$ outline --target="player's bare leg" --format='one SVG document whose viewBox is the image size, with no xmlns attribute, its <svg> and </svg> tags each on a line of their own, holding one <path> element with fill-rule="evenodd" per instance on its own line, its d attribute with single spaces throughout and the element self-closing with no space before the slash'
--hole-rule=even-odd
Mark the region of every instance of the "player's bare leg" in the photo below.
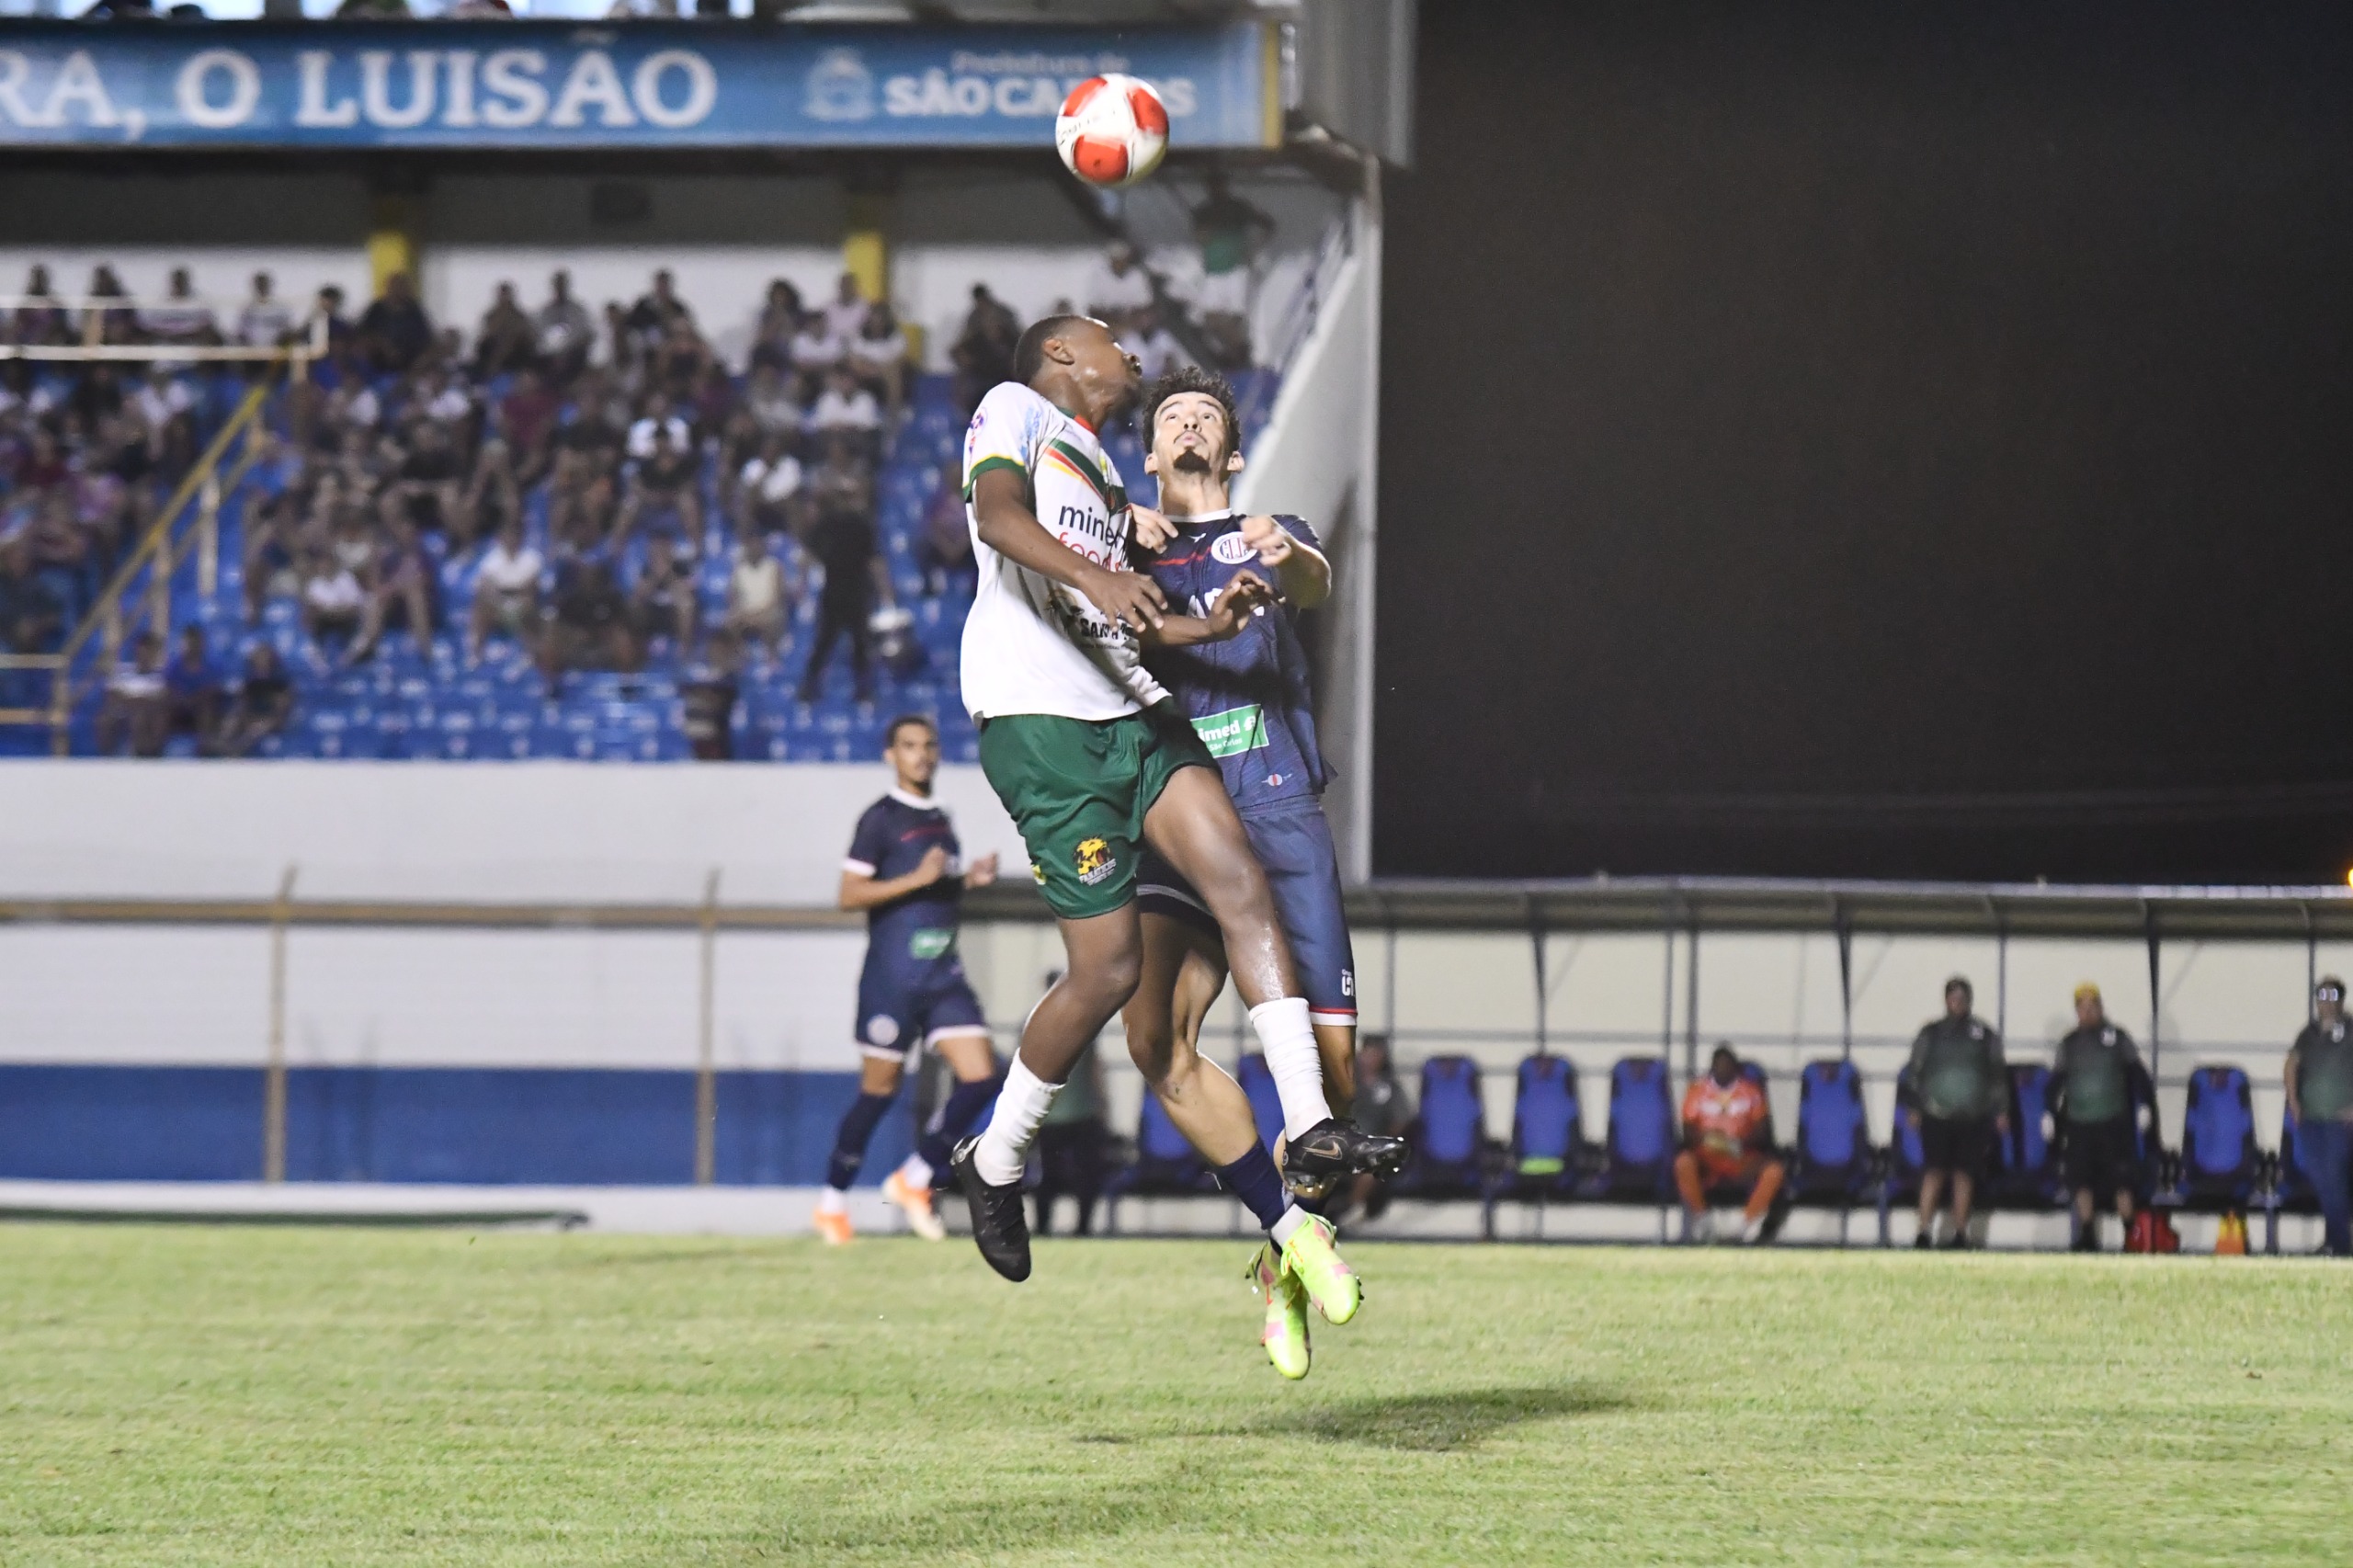
<svg viewBox="0 0 2353 1568">
<path fill-rule="evenodd" d="M 1057 1093 L 1085 1050 L 1136 991 L 1143 951 L 1137 910 L 1132 903 L 1099 915 L 1059 921 L 1069 966 L 1030 1014 L 987 1131 L 956 1149 L 952 1164 L 975 1212 L 974 1237 L 990 1265 L 1009 1280 L 1025 1280 L 1031 1269 L 1028 1226 L 1019 1185 L 1028 1152 Z"/>
<path fill-rule="evenodd" d="M 1224 983 L 1222 957 L 1213 957 L 1214 940 L 1180 921 L 1149 913 L 1142 916 L 1144 953 L 1141 982 L 1121 1015 L 1131 1058 L 1177 1129 L 1211 1164 L 1222 1166 L 1242 1158 L 1257 1136 L 1245 1091 L 1220 1065 L 1200 1056 L 1197 1048 L 1201 1017 Z M 1215 976 L 1205 999 L 1201 995 L 1203 975 Z"/>
</svg>

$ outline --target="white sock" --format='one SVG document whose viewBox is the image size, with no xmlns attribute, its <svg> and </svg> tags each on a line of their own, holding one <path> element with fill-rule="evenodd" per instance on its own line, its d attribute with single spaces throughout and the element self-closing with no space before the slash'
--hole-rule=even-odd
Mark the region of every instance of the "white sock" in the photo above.
<svg viewBox="0 0 2353 1568">
<path fill-rule="evenodd" d="M 932 1168 L 920 1153 L 911 1153 L 899 1168 L 898 1174 L 911 1186 L 926 1188 L 932 1185 L 934 1173 Z"/>
<path fill-rule="evenodd" d="M 847 1211 L 847 1192 L 842 1189 L 828 1187 L 822 1189 L 817 1205 L 817 1211 L 822 1214 L 841 1214 Z"/>
<path fill-rule="evenodd" d="M 1278 1248 L 1282 1247 L 1300 1227 L 1306 1223 L 1309 1217 L 1306 1211 L 1293 1204 L 1287 1208 L 1282 1215 L 1274 1225 L 1268 1228 L 1269 1238 Z"/>
<path fill-rule="evenodd" d="M 1008 1186 L 1020 1180 L 1029 1151 L 1061 1085 L 1045 1082 L 1026 1066 L 1017 1052 L 993 1109 L 991 1119 L 975 1150 L 972 1163 L 983 1181 L 991 1186 Z"/>
<path fill-rule="evenodd" d="M 1286 1138 L 1296 1139 L 1332 1115 L 1324 1094 L 1323 1069 L 1305 998 L 1289 997 L 1268 1001 L 1250 1010 L 1249 1017 L 1278 1089 L 1284 1116 Z"/>
</svg>

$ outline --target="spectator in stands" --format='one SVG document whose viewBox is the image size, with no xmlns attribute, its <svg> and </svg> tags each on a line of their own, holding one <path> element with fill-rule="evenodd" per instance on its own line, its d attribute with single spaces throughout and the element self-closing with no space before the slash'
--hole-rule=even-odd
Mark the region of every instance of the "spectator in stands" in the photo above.
<svg viewBox="0 0 2353 1568">
<path fill-rule="evenodd" d="M 859 382 L 855 371 L 847 364 L 834 366 L 827 373 L 824 387 L 811 409 L 807 428 L 818 437 L 848 437 L 856 449 L 870 460 L 875 456 L 883 413 L 873 393 Z"/>
<path fill-rule="evenodd" d="M 54 301 L 51 274 L 47 266 L 36 264 L 29 268 L 23 297 L 14 314 L 12 335 L 14 343 L 28 347 L 68 344 L 73 341 L 73 329 L 65 309 Z"/>
<path fill-rule="evenodd" d="M 960 408 L 968 417 L 989 390 L 1012 377 L 1014 351 L 1022 329 L 1018 317 L 994 296 L 984 284 L 974 284 L 972 293 L 972 306 L 949 356 L 956 368 L 955 385 Z"/>
<path fill-rule="evenodd" d="M 1714 1047 L 1708 1074 L 1688 1085 L 1681 1108 L 1683 1147 L 1674 1161 L 1675 1180 L 1686 1210 L 1690 1238 L 1699 1242 L 1713 1240 L 1712 1215 L 1707 1198 L 1711 1188 L 1745 1187 L 1743 1241 L 1753 1244 L 1767 1238 L 1770 1213 L 1787 1173 L 1768 1143 L 1769 1110 L 1763 1087 L 1743 1074 L 1741 1062 L 1728 1040 Z"/>
<path fill-rule="evenodd" d="M 733 759 L 733 718 L 737 702 L 742 655 L 740 643 L 732 631 L 724 628 L 711 634 L 704 657 L 689 667 L 679 687 L 683 732 L 697 760 L 722 761 Z"/>
<path fill-rule="evenodd" d="M 764 362 L 753 368 L 745 393 L 745 409 L 761 435 L 796 435 L 801 425 L 801 411 L 783 370 L 775 362 Z"/>
<path fill-rule="evenodd" d="M 783 371 L 790 369 L 790 341 L 797 332 L 803 309 L 801 298 L 792 284 L 784 278 L 775 278 L 768 286 L 755 333 L 755 341 L 749 356 L 749 369 L 756 372 L 763 369 Z"/>
<path fill-rule="evenodd" d="M 838 278 L 835 296 L 824 309 L 826 329 L 834 339 L 846 346 L 862 335 L 871 307 L 863 295 L 854 275 L 845 271 Z"/>
<path fill-rule="evenodd" d="M 387 524 L 387 539 L 378 550 L 364 580 L 366 601 L 360 629 L 347 654 L 347 663 L 357 663 L 371 654 L 384 631 L 394 625 L 406 629 L 421 646 L 430 641 L 437 622 L 432 608 L 436 577 L 431 560 L 423 550 L 413 517 L 397 512 Z"/>
<path fill-rule="evenodd" d="M 847 343 L 834 335 L 827 315 L 822 312 L 812 312 L 805 315 L 790 344 L 790 358 L 796 376 L 795 400 L 803 403 L 813 402 L 828 373 L 847 358 Z"/>
<path fill-rule="evenodd" d="M 1233 193 L 1224 170 L 1211 169 L 1205 200 L 1191 212 L 1193 233 L 1199 249 L 1202 278 L 1194 294 L 1202 333 L 1220 369 L 1242 369 L 1251 362 L 1249 285 L 1259 252 L 1276 230 L 1272 218 Z"/>
<path fill-rule="evenodd" d="M 519 305 L 512 282 L 501 281 L 496 287 L 493 302 L 483 317 L 478 331 L 472 373 L 485 379 L 519 370 L 534 363 L 538 354 L 538 327 Z"/>
<path fill-rule="evenodd" d="M 1903 1108 L 1922 1139 L 1923 1165 L 1915 1246 L 1932 1246 L 1934 1219 L 1941 1198 L 1949 1190 L 1951 1230 L 1945 1245 L 1964 1249 L 1976 1184 L 1981 1177 L 1993 1137 L 2006 1131 L 2008 1079 L 2000 1035 L 1972 1014 L 1972 990 L 1967 979 L 1955 975 L 1945 986 L 1945 1015 L 1922 1028 L 1912 1047 Z"/>
<path fill-rule="evenodd" d="M 323 642 L 331 638 L 346 641 L 358 632 L 366 606 L 366 594 L 358 574 L 330 549 L 313 549 L 305 563 L 301 597 L 303 627 L 313 641 Z"/>
<path fill-rule="evenodd" d="M 272 275 L 266 271 L 256 271 L 251 278 L 252 295 L 239 312 L 236 339 L 245 347 L 258 348 L 274 347 L 285 343 L 294 335 L 296 324 L 292 309 L 275 296 Z"/>
<path fill-rule="evenodd" d="M 1148 305 L 1134 312 L 1123 341 L 1137 359 L 1148 382 L 1190 361 L 1188 353 L 1164 323 L 1157 309 Z"/>
<path fill-rule="evenodd" d="M 170 732 L 207 738 L 218 725 L 224 685 L 212 665 L 202 627 L 192 622 L 183 629 L 180 647 L 164 671 Z"/>
<path fill-rule="evenodd" d="M 608 357 L 605 367 L 617 384 L 625 391 L 634 392 L 639 386 L 642 356 L 642 345 L 629 324 L 628 312 L 618 301 L 608 301 L 604 309 L 604 326 L 608 347 Z"/>
<path fill-rule="evenodd" d="M 574 513 L 566 530 L 557 534 L 553 597 L 540 642 L 542 667 L 551 689 L 568 668 L 629 668 L 633 659 L 628 623 L 628 603 L 620 584 L 617 548 L 587 512 Z"/>
<path fill-rule="evenodd" d="M 363 359 L 378 372 L 404 373 L 412 369 L 437 342 L 431 323 L 415 295 L 408 274 L 395 271 L 387 278 L 382 294 L 370 303 L 358 321 L 357 333 Z"/>
<path fill-rule="evenodd" d="M 699 486 L 700 460 L 682 437 L 685 422 L 674 417 L 640 422 L 649 426 L 651 448 L 633 466 L 619 528 L 624 538 L 643 523 L 651 522 L 675 533 L 689 556 L 699 555 L 703 525 Z"/>
<path fill-rule="evenodd" d="M 849 640 L 855 697 L 859 702 L 870 699 L 871 630 L 870 620 L 879 585 L 886 601 L 888 579 L 877 555 L 870 489 L 838 436 L 815 487 L 816 518 L 805 545 L 824 572 L 811 657 L 798 691 L 802 701 L 815 701 L 821 689 L 823 672 L 836 642 L 846 634 Z"/>
<path fill-rule="evenodd" d="M 149 341 L 161 345 L 182 347 L 217 346 L 221 340 L 214 315 L 210 309 L 194 296 L 189 268 L 175 267 L 170 271 L 165 300 L 142 309 L 138 314 L 142 332 Z"/>
<path fill-rule="evenodd" d="M 382 516 L 388 526 L 397 517 L 421 528 L 438 528 L 448 534 L 453 546 L 470 545 L 469 520 L 462 504 L 466 476 L 460 456 L 454 448 L 449 426 L 435 418 L 425 418 L 413 426 L 408 449 L 402 455 L 393 480 L 381 492 Z"/>
<path fill-rule="evenodd" d="M 1053 1211 L 1059 1198 L 1069 1197 L 1075 1206 L 1074 1234 L 1090 1235 L 1095 1210 L 1109 1169 L 1108 1107 L 1099 1052 L 1092 1042 L 1083 1051 L 1045 1118 L 1036 1141 L 1041 1177 L 1035 1193 L 1038 1235 L 1051 1234 Z"/>
<path fill-rule="evenodd" d="M 743 465 L 736 477 L 734 522 L 740 537 L 761 532 L 783 532 L 790 529 L 790 506 L 801 488 L 803 476 L 800 463 L 787 449 L 787 438 L 781 432 L 766 435 L 756 455 Z"/>
<path fill-rule="evenodd" d="M 551 442 L 563 404 L 538 370 L 527 368 L 517 372 L 511 389 L 496 406 L 495 423 L 507 445 L 517 484 L 527 489 L 534 486 L 547 474 L 551 461 Z"/>
<path fill-rule="evenodd" d="M 293 688 L 274 645 L 265 642 L 256 643 L 250 653 L 233 701 L 225 713 L 210 750 L 211 755 L 227 757 L 246 756 L 263 739 L 282 730 L 293 710 Z"/>
<path fill-rule="evenodd" d="M 690 563 L 682 558 L 667 536 L 656 534 L 648 539 L 645 560 L 630 594 L 630 622 L 640 653 L 631 663 L 642 663 L 642 650 L 658 638 L 668 637 L 681 653 L 694 647 L 699 604 L 695 573 Z"/>
<path fill-rule="evenodd" d="M 2321 980 L 2314 990 L 2314 1017 L 2298 1036 L 2288 1055 L 2284 1069 L 2288 1114 L 2295 1126 L 2296 1154 L 2317 1195 L 2324 1219 L 2324 1252 L 2329 1256 L 2353 1256 L 2353 1034 L 2349 1034 L 2345 1009 L 2346 989 L 2343 980 L 2329 975 Z"/>
<path fill-rule="evenodd" d="M 657 435 L 666 436 L 675 450 L 683 451 L 691 449 L 693 437 L 690 425 L 665 398 L 657 394 L 647 401 L 644 413 L 629 426 L 625 453 L 632 460 L 642 462 L 655 455 Z"/>
<path fill-rule="evenodd" d="M 2134 1134 L 2132 1081 L 2143 1069 L 2131 1036 L 2106 1018 L 2099 987 L 2087 982 L 2076 987 L 2073 1000 L 2078 1025 L 2058 1044 L 2052 1076 L 2052 1112 L 2062 1131 L 2065 1165 L 2077 1220 L 2076 1252 L 2098 1251 L 2097 1207 L 2102 1198 L 2112 1198 L 2116 1213 L 2129 1236 L 2140 1172 Z"/>
<path fill-rule="evenodd" d="M 655 270 L 649 293 L 640 297 L 624 318 L 625 326 L 647 347 L 667 335 L 675 323 L 683 322 L 691 329 L 694 324 L 691 310 L 676 293 L 674 277 L 667 268 Z"/>
<path fill-rule="evenodd" d="M 516 639 L 529 648 L 540 619 L 540 579 L 545 564 L 540 553 L 528 543 L 520 514 L 511 514 L 503 518 L 494 540 L 484 553 L 476 572 L 468 632 L 469 663 L 479 664 L 488 637 L 494 632 Z"/>
<path fill-rule="evenodd" d="M 585 538 L 590 532 L 599 539 L 612 538 L 618 528 L 619 506 L 613 469 L 600 449 L 567 450 L 559 456 L 550 491 L 548 527 L 551 539 Z"/>
<path fill-rule="evenodd" d="M 468 542 L 499 532 L 506 519 L 522 516 L 521 486 L 512 462 L 507 442 L 494 436 L 482 444 L 472 476 L 458 506 L 459 537 Z"/>
<path fill-rule="evenodd" d="M 246 621 L 259 623 L 267 599 L 275 597 L 293 597 L 299 590 L 299 580 L 293 573 L 297 560 L 297 538 L 302 532 L 301 498 L 291 490 L 246 509 L 244 527 L 243 592 Z M 341 482 L 339 474 L 330 472 L 319 477 L 313 495 L 324 496 L 330 507 Z"/>
<path fill-rule="evenodd" d="M 137 335 L 134 312 L 129 308 L 101 308 L 97 342 L 107 346 L 123 346 L 132 343 Z M 119 300 L 127 298 L 127 291 L 110 265 L 99 264 L 95 267 L 86 292 L 91 300 Z M 88 336 L 85 312 L 84 336 Z"/>
<path fill-rule="evenodd" d="M 759 643 L 770 662 L 776 658 L 789 628 L 792 599 L 791 587 L 781 562 L 769 549 L 766 529 L 752 527 L 742 531 L 729 578 L 723 629 L 730 635 Z"/>
<path fill-rule="evenodd" d="M 54 588 L 41 578 L 31 558 L 29 531 L 21 529 L 12 536 L 0 531 L 0 650 L 19 653 L 44 652 L 55 646 L 64 631 L 64 612 Z"/>
<path fill-rule="evenodd" d="M 1153 283 L 1133 245 L 1120 240 L 1108 246 L 1101 261 L 1097 263 L 1086 290 L 1086 313 L 1110 324 L 1117 333 L 1124 333 L 1137 313 L 1154 304 Z"/>
<path fill-rule="evenodd" d="M 337 285 L 324 285 L 317 291 L 311 320 L 324 323 L 330 360 L 351 354 L 356 348 L 358 328 L 344 313 L 346 294 Z"/>
<path fill-rule="evenodd" d="M 557 386 L 566 386 L 585 367 L 596 338 L 596 323 L 585 308 L 572 297 L 569 272 L 560 268 L 551 276 L 551 298 L 535 317 L 536 345 L 543 369 Z"/>
<path fill-rule="evenodd" d="M 850 340 L 847 363 L 862 385 L 881 399 L 887 412 L 894 417 L 904 404 L 910 344 L 887 301 L 872 305 L 858 335 Z"/>
<path fill-rule="evenodd" d="M 129 654 L 109 676 L 97 723 L 97 744 L 101 755 L 115 755 L 127 739 L 133 756 L 159 757 L 169 732 L 169 709 L 162 639 L 151 630 L 138 634 Z"/>
<path fill-rule="evenodd" d="M 971 528 L 956 468 L 942 469 L 941 479 L 926 511 L 924 535 L 917 547 L 916 562 L 925 578 L 925 592 L 934 597 L 943 596 L 953 583 L 963 582 L 969 591 L 977 585 L 977 570 L 972 552 Z"/>
</svg>

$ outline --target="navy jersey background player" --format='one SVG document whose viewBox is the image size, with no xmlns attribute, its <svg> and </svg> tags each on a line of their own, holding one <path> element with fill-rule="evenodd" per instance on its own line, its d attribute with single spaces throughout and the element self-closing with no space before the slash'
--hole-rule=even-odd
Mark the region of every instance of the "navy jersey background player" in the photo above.
<svg viewBox="0 0 2353 1568">
<path fill-rule="evenodd" d="M 938 1050 L 955 1074 L 957 1084 L 908 1160 L 883 1183 L 884 1195 L 903 1209 L 915 1232 L 936 1241 L 945 1234 L 930 1203 L 932 1176 L 993 1097 L 997 1072 L 983 1013 L 956 951 L 961 893 L 995 880 L 996 857 L 985 855 L 967 869 L 950 818 L 930 795 L 939 756 L 937 733 L 928 719 L 908 715 L 892 722 L 884 755 L 896 775 L 895 786 L 859 818 L 843 869 L 839 906 L 868 913 L 869 942 L 859 981 L 855 1036 L 862 1058 L 860 1091 L 839 1125 L 815 1219 L 819 1233 L 836 1244 L 852 1239 L 846 1193 L 859 1171 L 870 1136 L 894 1098 L 904 1071 L 927 1047 Z"/>
<path fill-rule="evenodd" d="M 1230 478 L 1242 468 L 1231 388 L 1220 378 L 1188 367 L 1157 381 L 1145 400 L 1146 471 L 1159 480 L 1161 510 L 1133 506 L 1134 563 L 1151 574 L 1175 608 L 1205 612 L 1245 570 L 1274 583 L 1284 603 L 1260 610 L 1240 635 L 1213 646 L 1153 649 L 1146 665 L 1183 708 L 1218 763 L 1254 852 L 1264 868 L 1310 1008 L 1322 1071 L 1320 1084 L 1290 1083 L 1271 1058 L 1290 1140 L 1319 1097 L 1344 1119 L 1353 1097 L 1356 986 L 1335 846 L 1318 799 L 1330 776 L 1317 744 L 1305 651 L 1292 620 L 1292 607 L 1311 608 L 1329 596 L 1332 572 L 1313 528 L 1298 517 L 1241 516 L 1230 508 Z M 1145 971 L 1127 1017 L 1131 1037 L 1170 1032 L 1191 1044 L 1223 983 L 1225 960 L 1217 929 L 1196 893 L 1165 862 L 1148 853 L 1141 858 L 1139 903 L 1145 919 Z M 1397 1140 L 1381 1139 L 1382 1152 L 1371 1168 L 1386 1169 L 1404 1153 Z"/>
</svg>

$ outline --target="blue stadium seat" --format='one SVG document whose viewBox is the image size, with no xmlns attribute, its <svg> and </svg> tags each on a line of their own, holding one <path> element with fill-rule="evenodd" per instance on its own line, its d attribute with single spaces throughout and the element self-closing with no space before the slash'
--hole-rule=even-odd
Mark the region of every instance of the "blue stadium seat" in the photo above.
<svg viewBox="0 0 2353 1568">
<path fill-rule="evenodd" d="M 1116 1229 L 1116 1200 L 1122 1196 L 1188 1196 L 1213 1194 L 1220 1189 L 1211 1170 L 1175 1126 L 1155 1096 L 1147 1092 L 1143 1096 L 1135 1139 L 1134 1161 L 1111 1174 L 1105 1185 L 1105 1195 L 1113 1207 L 1106 1221 Z"/>
<path fill-rule="evenodd" d="M 1565 1198 L 1574 1194 L 1586 1169 L 1588 1151 L 1583 1131 L 1578 1081 L 1574 1063 L 1560 1056 L 1542 1054 L 1525 1058 L 1518 1069 L 1509 1174 L 1516 1195 L 1529 1198 Z"/>
<path fill-rule="evenodd" d="M 1662 1057 L 1629 1057 L 1621 1060 L 1612 1067 L 1604 1175 L 1606 1195 L 1615 1199 L 1665 1203 L 1673 1199 L 1673 1165 L 1677 1143 L 1668 1066 Z"/>
<path fill-rule="evenodd" d="M 1270 1069 L 1262 1051 L 1244 1054 L 1238 1064 L 1236 1077 L 1249 1102 L 1257 1131 L 1262 1141 L 1271 1152 L 1283 1132 L 1285 1122 L 1279 1092 Z"/>
<path fill-rule="evenodd" d="M 2052 1074 L 2050 1067 L 2023 1062 L 2010 1067 L 2009 1127 L 2006 1135 L 1996 1134 L 1989 1195 L 1995 1205 L 2033 1210 L 2064 1207 L 2069 1200 L 2057 1147 L 2049 1129 Z"/>
<path fill-rule="evenodd" d="M 2187 1207 L 2210 1210 L 2244 1209 L 2253 1200 L 2263 1176 L 2263 1157 L 2256 1140 L 2250 1083 L 2246 1074 L 2235 1066 L 2208 1065 L 2196 1068 L 2189 1076 L 2180 1149 L 2177 1195 Z"/>
<path fill-rule="evenodd" d="M 1487 1197 L 1486 1162 L 1487 1149 L 1481 1072 L 1476 1062 L 1464 1055 L 1442 1055 L 1426 1060 L 1421 1072 L 1419 1110 L 1408 1135 L 1412 1156 L 1396 1187 L 1400 1191 L 1426 1197 Z"/>
<path fill-rule="evenodd" d="M 1790 1166 L 1790 1190 L 1795 1202 L 1844 1208 L 1862 1199 L 1879 1176 L 1877 1155 L 1870 1142 L 1860 1074 L 1848 1060 L 1823 1059 L 1808 1063 L 1802 1074 L 1797 1141 Z"/>
</svg>

